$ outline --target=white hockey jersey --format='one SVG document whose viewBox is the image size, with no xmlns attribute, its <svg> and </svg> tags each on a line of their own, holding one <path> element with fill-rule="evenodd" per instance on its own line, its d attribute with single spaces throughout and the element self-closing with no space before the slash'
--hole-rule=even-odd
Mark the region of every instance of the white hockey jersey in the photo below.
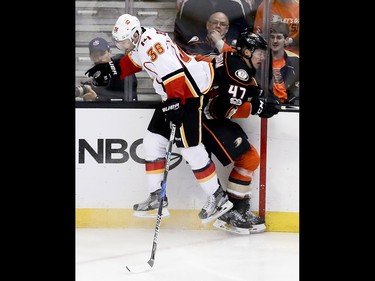
<svg viewBox="0 0 375 281">
<path fill-rule="evenodd" d="M 205 61 L 196 61 L 195 57 L 187 54 L 175 44 L 168 34 L 157 30 L 154 28 L 143 28 L 143 32 L 135 48 L 120 60 L 121 73 L 120 79 L 140 71 L 144 69 L 153 80 L 153 85 L 157 94 L 161 95 L 162 99 L 173 98 L 180 98 L 183 105 L 186 98 L 198 97 L 207 93 L 212 85 L 214 76 L 214 72 L 212 64 Z"/>
</svg>

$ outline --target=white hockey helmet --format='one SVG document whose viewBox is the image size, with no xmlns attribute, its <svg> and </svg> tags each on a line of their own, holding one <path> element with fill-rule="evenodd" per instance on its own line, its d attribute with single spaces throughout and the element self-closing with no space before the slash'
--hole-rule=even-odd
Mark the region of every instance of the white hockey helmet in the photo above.
<svg viewBox="0 0 375 281">
<path fill-rule="evenodd" d="M 124 41 L 126 39 L 130 39 L 130 40 L 134 45 L 135 43 L 133 40 L 133 35 L 137 32 L 141 35 L 141 29 L 140 22 L 137 17 L 133 16 L 129 14 L 124 14 L 120 16 L 116 22 L 112 31 L 112 38 L 115 43 L 118 42 Z"/>
</svg>

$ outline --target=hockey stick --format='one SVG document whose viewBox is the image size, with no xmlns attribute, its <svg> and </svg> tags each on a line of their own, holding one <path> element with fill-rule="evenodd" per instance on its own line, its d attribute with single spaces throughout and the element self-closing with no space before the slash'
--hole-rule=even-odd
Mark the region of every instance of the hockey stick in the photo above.
<svg viewBox="0 0 375 281">
<path fill-rule="evenodd" d="M 165 155 L 166 161 L 165 168 L 163 178 L 161 185 L 160 203 L 159 205 L 153 241 L 151 253 L 151 257 L 146 264 L 135 266 L 126 266 L 126 269 L 130 272 L 134 273 L 138 273 L 143 272 L 149 270 L 153 267 L 154 263 L 157 246 L 158 237 L 160 228 L 163 204 L 166 192 L 166 182 L 169 170 L 170 161 L 172 153 L 172 147 L 174 140 L 176 128 L 176 124 L 170 123 L 171 131 L 169 140 L 166 151 L 166 157 Z"/>
</svg>

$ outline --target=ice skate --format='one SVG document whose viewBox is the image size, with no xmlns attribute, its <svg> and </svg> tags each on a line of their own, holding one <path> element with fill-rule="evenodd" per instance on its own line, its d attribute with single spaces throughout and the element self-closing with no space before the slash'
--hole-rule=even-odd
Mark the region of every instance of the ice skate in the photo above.
<svg viewBox="0 0 375 281">
<path fill-rule="evenodd" d="M 217 218 L 227 212 L 233 207 L 233 203 L 228 200 L 228 197 L 226 193 L 222 188 L 220 185 L 219 187 L 215 192 L 214 194 L 210 196 L 208 200 L 199 213 L 199 217 L 202 221 L 203 225 Z"/>
<path fill-rule="evenodd" d="M 260 233 L 265 232 L 266 228 L 265 224 L 265 220 L 251 212 L 252 211 L 249 211 L 246 213 L 247 219 L 251 224 L 250 233 Z"/>
<path fill-rule="evenodd" d="M 245 235 L 249 235 L 252 226 L 250 221 L 247 216 L 233 209 L 218 218 L 213 225 L 215 227 L 222 230 L 237 234 Z"/>
<path fill-rule="evenodd" d="M 157 216 L 159 205 L 161 200 L 160 199 L 161 189 L 159 189 L 154 192 L 150 193 L 149 197 L 144 201 L 133 206 L 133 211 L 134 209 L 133 215 L 137 217 L 144 218 L 156 218 Z M 168 217 L 170 214 L 167 208 L 168 204 L 168 200 L 166 196 L 165 197 L 163 203 L 162 216 L 160 217 Z"/>
</svg>

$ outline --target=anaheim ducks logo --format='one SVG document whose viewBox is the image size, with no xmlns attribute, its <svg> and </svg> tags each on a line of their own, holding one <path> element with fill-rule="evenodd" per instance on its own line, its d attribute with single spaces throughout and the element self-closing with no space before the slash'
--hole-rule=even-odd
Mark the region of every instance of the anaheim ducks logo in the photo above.
<svg viewBox="0 0 375 281">
<path fill-rule="evenodd" d="M 235 147 L 236 148 L 237 148 L 241 145 L 242 141 L 242 138 L 241 137 L 237 137 L 239 138 L 235 139 L 234 143 Z"/>
<path fill-rule="evenodd" d="M 249 79 L 249 75 L 248 74 L 245 70 L 241 69 L 240 69 L 235 72 L 235 76 L 239 78 L 239 79 L 243 81 L 247 81 Z"/>
</svg>

